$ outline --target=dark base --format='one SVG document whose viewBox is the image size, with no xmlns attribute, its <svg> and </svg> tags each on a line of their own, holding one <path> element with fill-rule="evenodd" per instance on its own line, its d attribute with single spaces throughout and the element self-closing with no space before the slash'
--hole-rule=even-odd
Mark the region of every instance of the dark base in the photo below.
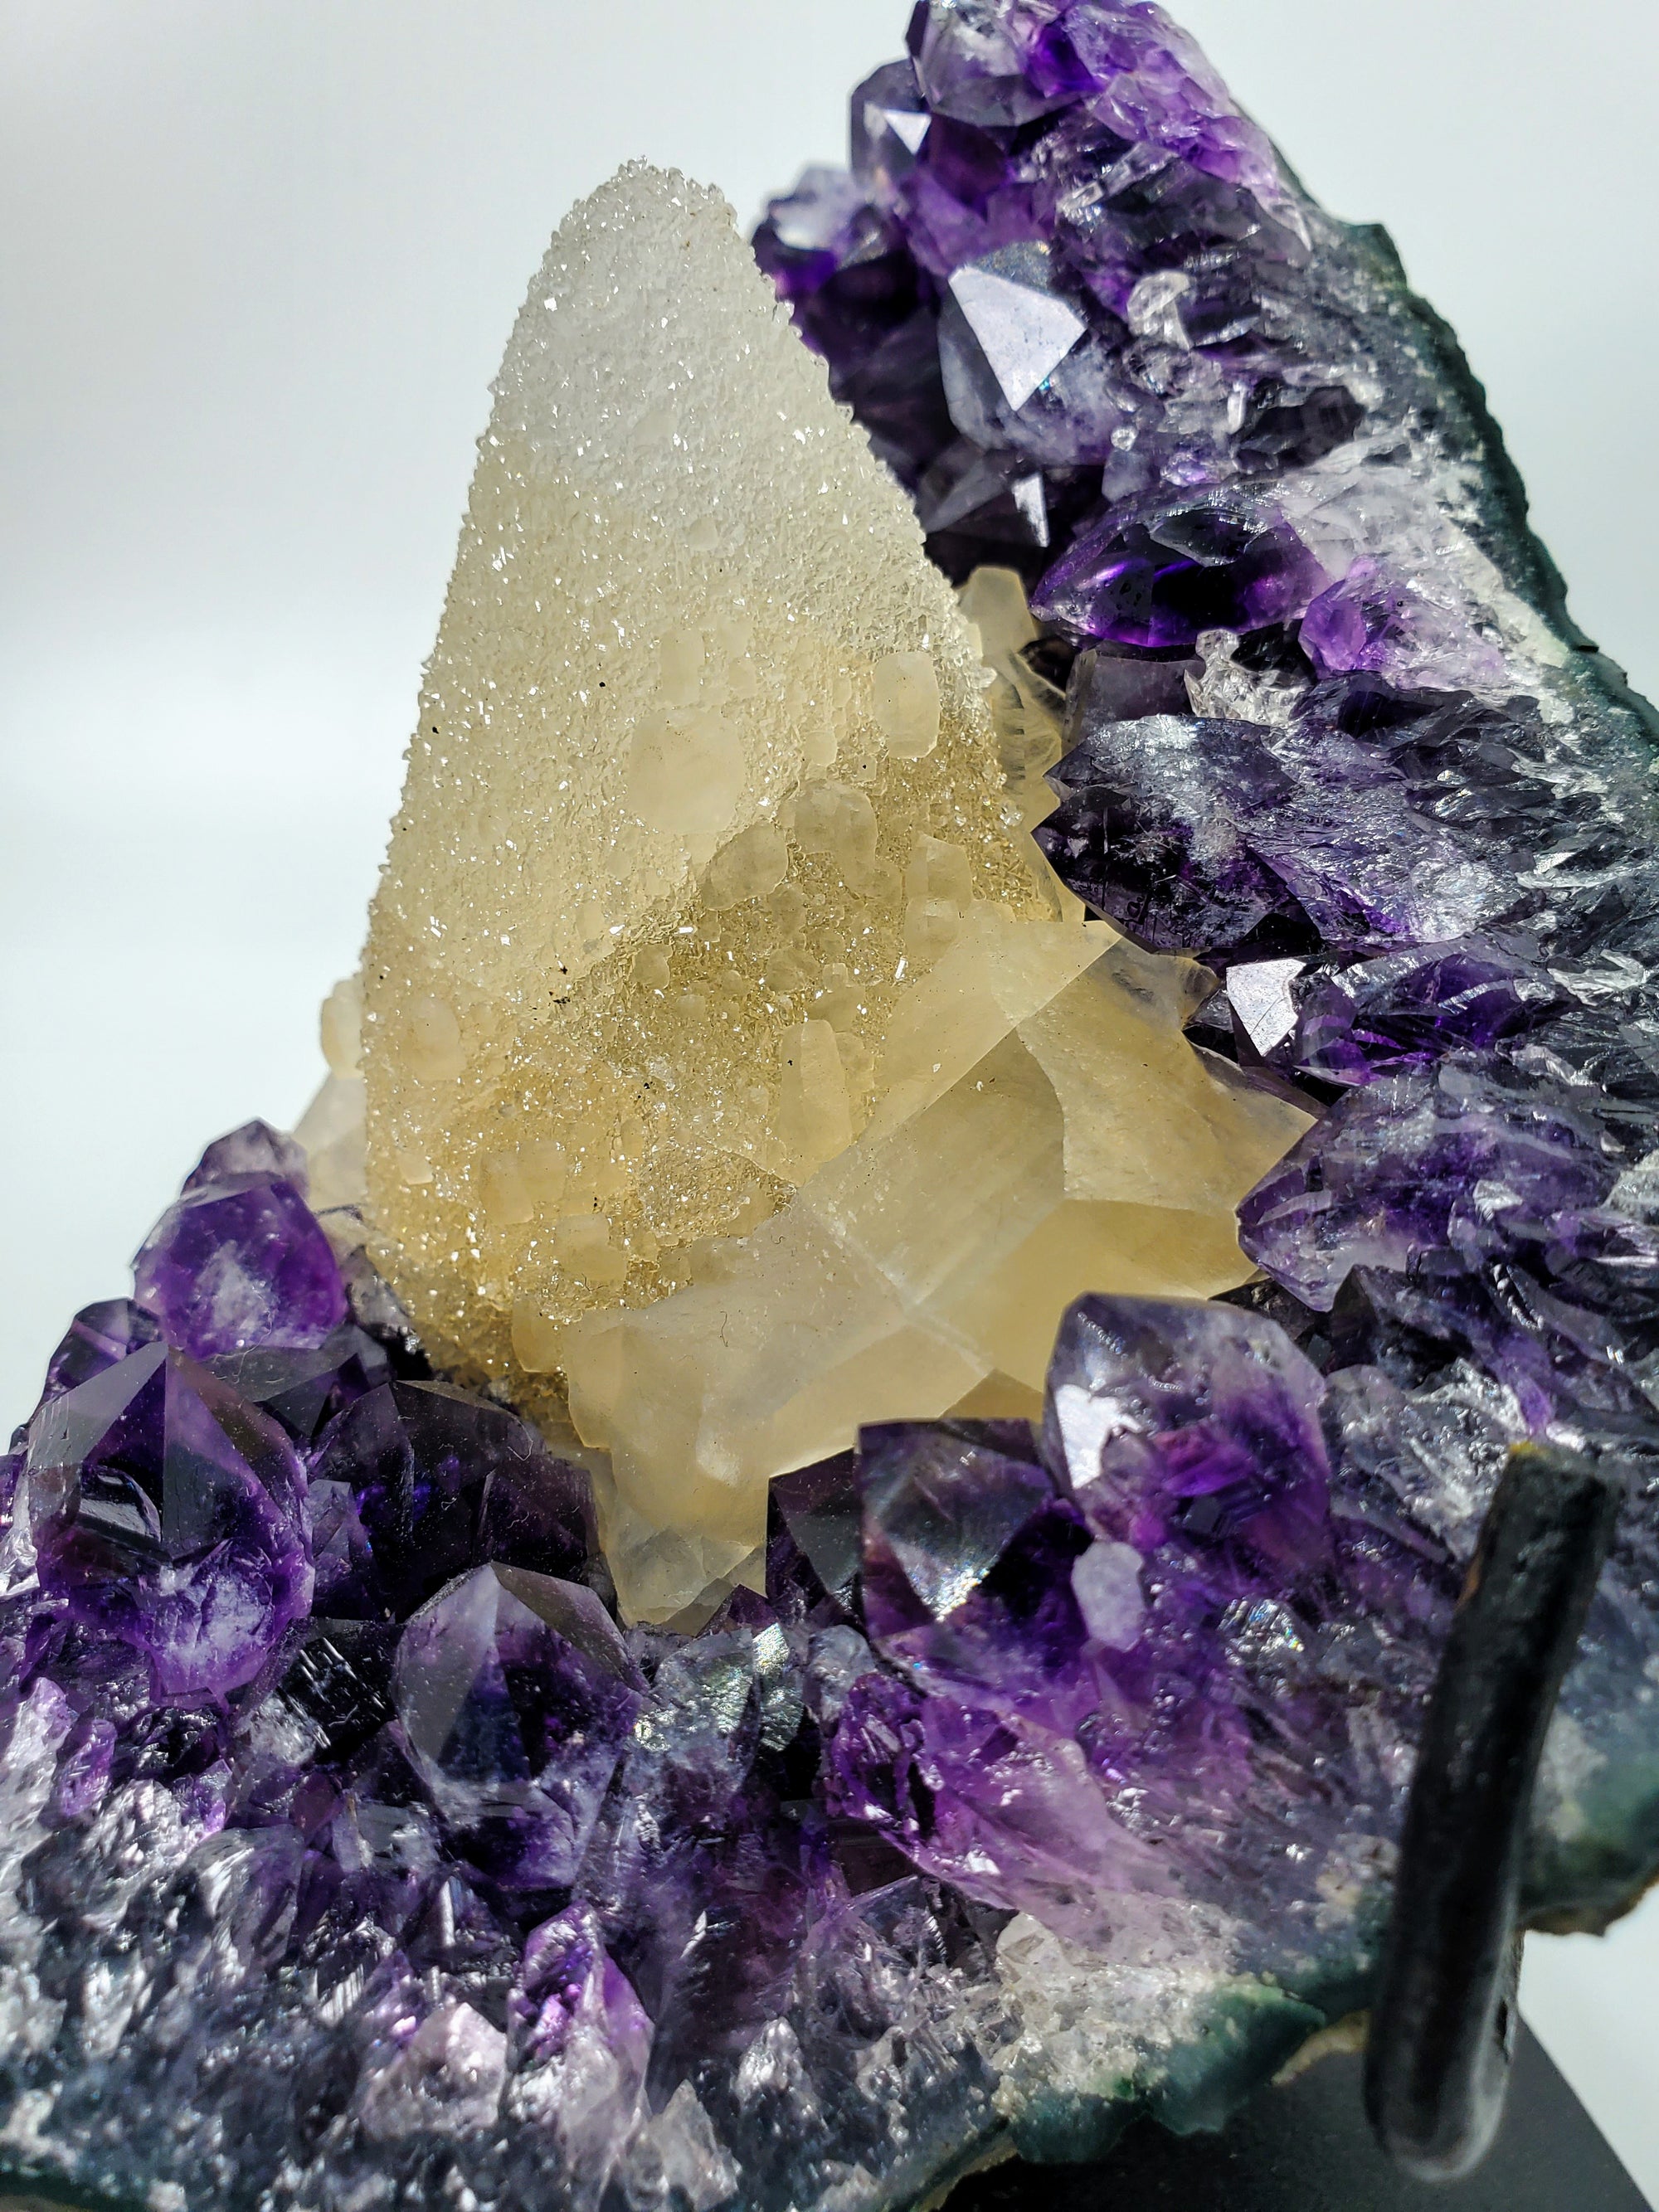
<svg viewBox="0 0 1659 2212">
<path fill-rule="evenodd" d="M 1509 2107 L 1496 2147 L 1474 2177 L 1443 2188 L 1414 2184 L 1395 2172 L 1370 2140 L 1360 2105 L 1360 2061 L 1344 2055 L 1324 2059 L 1285 2089 L 1265 2091 L 1221 2134 L 1174 2138 L 1148 2123 L 1135 2127 L 1102 2166 L 1033 2168 L 1012 2163 L 965 2182 L 950 2199 L 949 2212 L 1100 2212 L 1109 2205 L 1135 2212 L 1647 2212 L 1644 2198 L 1540 2046 L 1523 2033 L 1516 2061 Z"/>
</svg>

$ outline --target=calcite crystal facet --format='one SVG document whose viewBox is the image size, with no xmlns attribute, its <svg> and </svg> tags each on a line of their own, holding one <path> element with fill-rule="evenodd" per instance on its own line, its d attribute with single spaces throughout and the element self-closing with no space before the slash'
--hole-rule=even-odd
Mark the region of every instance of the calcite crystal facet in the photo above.
<svg viewBox="0 0 1659 2212">
<path fill-rule="evenodd" d="M 712 195 L 636 171 L 577 211 L 532 291 L 503 374 L 364 969 L 325 1009 L 330 1079 L 295 1142 L 253 1122 L 211 1146 L 137 1256 L 132 1291 L 76 1316 L 0 1469 L 0 2173 L 70 2201 L 165 2212 L 365 2212 L 398 2202 L 611 2212 L 896 2212 L 999 2156 L 1097 2156 L 1134 2115 L 1211 2126 L 1313 2035 L 1367 2004 L 1425 1701 L 1482 1517 L 1512 1446 L 1536 1437 L 1617 1473 L 1626 1504 L 1532 1808 L 1522 1908 L 1532 1924 L 1601 1926 L 1659 1869 L 1659 1172 L 1651 719 L 1572 628 L 1468 372 L 1385 250 L 1310 203 L 1188 40 L 1148 0 L 925 0 L 908 46 L 854 94 L 850 171 L 809 170 L 755 241 L 808 347 L 770 307 Z"/>
<path fill-rule="evenodd" d="M 776 311 L 717 195 L 636 168 L 578 208 L 556 237 L 507 349 L 365 961 L 368 1194 L 380 1255 L 435 1354 L 562 1418 L 605 1456 L 599 1497 L 607 1550 L 628 1615 L 667 1621 L 762 1576 L 768 1480 L 851 1446 L 861 1419 L 940 1414 L 985 1386 L 1033 1402 L 1066 1302 L 1090 1287 L 1212 1293 L 1245 1279 L 1233 1207 L 1305 1126 L 1293 1106 L 1245 1090 L 1182 1039 L 1197 978 L 1139 957 L 1066 896 L 1028 837 L 1031 771 L 1054 757 L 1038 706 L 993 721 L 981 650 L 1007 657 L 1035 633 L 1014 576 L 988 577 L 974 597 L 979 638 L 923 554 L 914 519 Z"/>
</svg>

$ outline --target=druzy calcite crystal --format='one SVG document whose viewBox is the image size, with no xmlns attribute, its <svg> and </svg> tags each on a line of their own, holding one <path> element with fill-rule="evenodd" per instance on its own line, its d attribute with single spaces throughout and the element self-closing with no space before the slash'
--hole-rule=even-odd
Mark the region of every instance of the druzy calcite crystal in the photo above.
<svg viewBox="0 0 1659 2212">
<path fill-rule="evenodd" d="M 1037 634 L 1012 573 L 988 573 L 959 611 L 903 500 L 786 325 L 717 195 L 636 168 L 578 208 L 556 237 L 507 348 L 363 968 L 369 1200 L 380 1255 L 436 1355 L 562 1419 L 598 1450 L 605 1541 L 626 1613 L 662 1621 L 713 1607 L 736 1580 L 763 1586 L 768 1480 L 851 1446 L 860 1420 L 940 1413 L 979 1393 L 1032 1405 L 1066 1302 L 1090 1287 L 1211 1294 L 1245 1279 L 1233 1207 L 1305 1126 L 1293 1105 L 1246 1090 L 1182 1039 L 1195 972 L 1142 959 L 1066 894 L 1027 835 L 1058 740 L 1051 705 L 1012 657 Z"/>
<path fill-rule="evenodd" d="M 756 240 L 803 339 L 769 308 L 712 198 L 639 173 L 578 212 L 532 292 L 504 374 L 365 969 L 325 1011 L 330 1081 L 295 1144 L 256 1122 L 212 1146 L 137 1256 L 132 1291 L 76 1316 L 0 1469 L 0 2172 L 78 2203 L 357 2212 L 404 2202 L 635 2212 L 878 2212 L 928 2200 L 987 2160 L 1097 2155 L 1133 2116 L 1212 2126 L 1310 2036 L 1367 2004 L 1425 1703 L 1476 1534 L 1512 1447 L 1535 1438 L 1617 1474 L 1625 1507 L 1532 1807 L 1522 1911 L 1533 1924 L 1601 1926 L 1659 1868 L 1659 1024 L 1650 723 L 1566 616 L 1477 387 L 1376 234 L 1345 229 L 1309 202 L 1187 39 L 1147 0 L 930 0 L 853 100 L 851 170 L 810 170 Z"/>
</svg>

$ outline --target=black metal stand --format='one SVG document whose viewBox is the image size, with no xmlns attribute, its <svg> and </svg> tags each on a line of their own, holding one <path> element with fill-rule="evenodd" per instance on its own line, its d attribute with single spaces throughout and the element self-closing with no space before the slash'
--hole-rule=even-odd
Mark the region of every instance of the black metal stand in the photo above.
<svg viewBox="0 0 1659 2212">
<path fill-rule="evenodd" d="M 1346 2055 L 1324 2059 L 1285 2088 L 1264 2090 L 1221 2134 L 1175 2138 L 1147 2123 L 1132 2130 L 1109 2160 L 1097 2166 L 1036 2168 L 1012 2163 L 963 2183 L 950 2199 L 949 2212 L 1647 2212 L 1645 2201 L 1544 2051 L 1522 2030 L 1515 2062 L 1512 2094 L 1495 2145 L 1476 2172 L 1460 2182 L 1431 2184 L 1409 2179 L 1379 2149 L 1367 2125 L 1361 2094 L 1361 2062 Z"/>
</svg>

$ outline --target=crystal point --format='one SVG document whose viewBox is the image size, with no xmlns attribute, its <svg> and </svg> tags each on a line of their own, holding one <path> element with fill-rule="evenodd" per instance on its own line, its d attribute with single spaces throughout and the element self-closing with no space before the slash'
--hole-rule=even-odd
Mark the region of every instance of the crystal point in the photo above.
<svg viewBox="0 0 1659 2212">
<path fill-rule="evenodd" d="M 253 1679 L 287 1628 L 308 1610 L 313 1582 L 305 1520 L 306 1475 L 294 1448 L 278 1425 L 195 1363 L 156 1341 L 46 1404 L 30 1428 L 23 1485 L 43 1590 L 64 1601 L 72 1617 L 143 1655 L 161 1696 L 223 1695 Z"/>
<path fill-rule="evenodd" d="M 261 1346 L 307 1348 L 319 1345 L 346 1319 L 346 1298 L 332 1250 L 295 1184 L 256 1169 L 232 1173 L 188 1188 L 148 1237 L 134 1263 L 137 1303 L 155 1318 L 169 1341 L 198 1359 Z"/>
<path fill-rule="evenodd" d="M 450 1584 L 413 1615 L 399 1643 L 393 1698 L 410 1753 L 458 1850 L 507 1887 L 535 1890 L 569 1885 L 641 1705 L 639 1676 L 613 1624 L 591 1590 L 524 1570 L 489 1565 Z"/>
</svg>

